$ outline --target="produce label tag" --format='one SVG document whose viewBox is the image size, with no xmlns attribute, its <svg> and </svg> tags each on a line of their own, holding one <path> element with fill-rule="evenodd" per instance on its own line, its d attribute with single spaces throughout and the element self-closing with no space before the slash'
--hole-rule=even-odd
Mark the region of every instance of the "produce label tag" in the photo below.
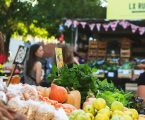
<svg viewBox="0 0 145 120">
<path fill-rule="evenodd" d="M 115 77 L 114 72 L 108 72 L 108 77 L 114 77 L 114 75 Z"/>
<path fill-rule="evenodd" d="M 123 74 L 126 74 L 124 75 L 129 74 L 129 70 L 123 70 Z"/>
<path fill-rule="evenodd" d="M 63 67 L 64 65 L 63 61 L 62 48 L 55 48 L 56 58 L 56 62 L 58 70 L 59 69 Z"/>
<path fill-rule="evenodd" d="M 143 70 L 134 70 L 134 73 L 135 75 L 139 75 L 145 71 Z"/>
</svg>

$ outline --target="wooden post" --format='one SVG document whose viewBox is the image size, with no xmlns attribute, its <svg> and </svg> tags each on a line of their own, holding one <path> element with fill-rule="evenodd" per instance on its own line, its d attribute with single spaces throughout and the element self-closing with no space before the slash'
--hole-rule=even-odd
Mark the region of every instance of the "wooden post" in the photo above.
<svg viewBox="0 0 145 120">
<path fill-rule="evenodd" d="M 7 82 L 7 88 L 11 82 L 11 79 L 16 68 L 17 64 L 13 64 L 13 67 L 10 75 Z"/>
</svg>

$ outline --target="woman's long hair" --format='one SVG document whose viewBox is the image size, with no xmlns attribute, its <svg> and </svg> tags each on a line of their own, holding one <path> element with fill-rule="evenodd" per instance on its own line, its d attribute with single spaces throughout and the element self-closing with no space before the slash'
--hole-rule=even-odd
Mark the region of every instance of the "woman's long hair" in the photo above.
<svg viewBox="0 0 145 120">
<path fill-rule="evenodd" d="M 39 44 L 35 44 L 30 47 L 28 59 L 26 63 L 26 75 L 29 76 L 34 66 L 34 65 L 39 59 L 35 54 L 37 50 L 38 50 L 41 45 Z"/>
</svg>

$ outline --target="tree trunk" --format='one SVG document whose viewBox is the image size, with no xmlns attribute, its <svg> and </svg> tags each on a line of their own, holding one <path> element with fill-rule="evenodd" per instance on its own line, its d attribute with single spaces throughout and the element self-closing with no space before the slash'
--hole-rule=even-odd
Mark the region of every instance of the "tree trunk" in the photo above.
<svg viewBox="0 0 145 120">
<path fill-rule="evenodd" d="M 9 50 L 10 41 L 11 37 L 11 33 L 6 33 L 6 37 L 5 46 L 5 52 L 8 56 Z"/>
</svg>

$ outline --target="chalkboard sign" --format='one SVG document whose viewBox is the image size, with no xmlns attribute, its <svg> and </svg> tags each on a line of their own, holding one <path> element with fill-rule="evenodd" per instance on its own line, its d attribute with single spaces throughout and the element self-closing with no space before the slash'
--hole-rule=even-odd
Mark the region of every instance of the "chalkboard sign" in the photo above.
<svg viewBox="0 0 145 120">
<path fill-rule="evenodd" d="M 12 64 L 23 64 L 24 61 L 28 50 L 28 48 L 23 46 L 19 46 L 19 48 L 17 52 L 16 56 L 14 60 L 14 63 Z"/>
<path fill-rule="evenodd" d="M 15 70 L 17 66 L 17 64 L 23 64 L 23 63 L 25 59 L 27 54 L 28 48 L 24 46 L 19 46 L 18 50 L 13 63 L 13 67 L 10 75 L 7 82 L 7 85 L 8 87 L 11 82 L 11 79 Z"/>
</svg>

